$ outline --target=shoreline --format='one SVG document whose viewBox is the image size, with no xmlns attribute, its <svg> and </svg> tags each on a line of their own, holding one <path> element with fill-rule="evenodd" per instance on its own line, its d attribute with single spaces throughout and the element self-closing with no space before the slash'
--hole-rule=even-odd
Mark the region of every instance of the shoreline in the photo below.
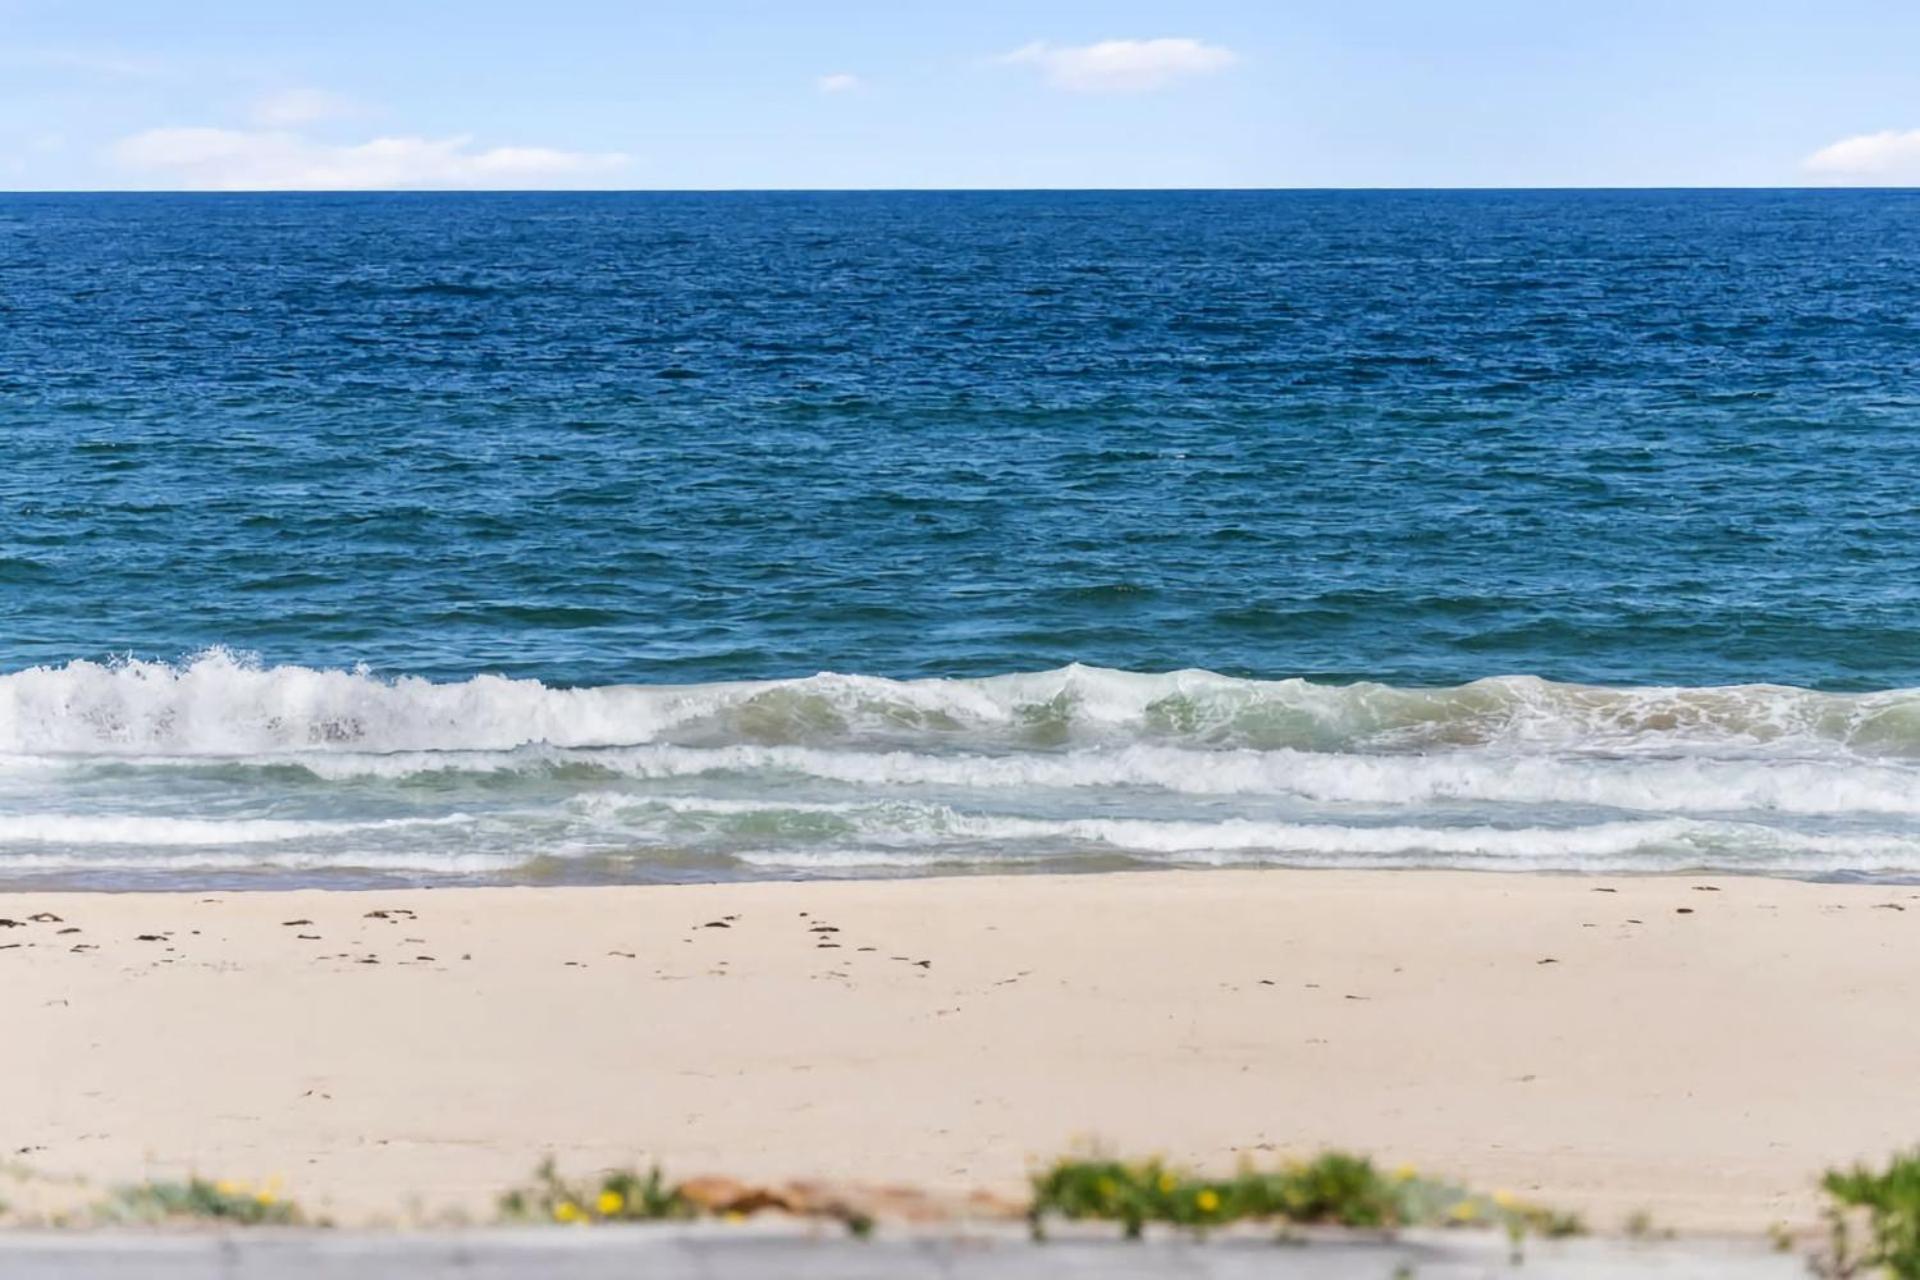
<svg viewBox="0 0 1920 1280">
<path fill-rule="evenodd" d="M 1087 1139 L 1217 1169 L 1342 1146 L 1581 1212 L 1602 1232 L 1642 1210 L 1661 1228 L 1755 1233 L 1811 1219 L 1825 1166 L 1881 1157 L 1920 1138 L 1920 1102 L 1908 1087 L 1920 1040 L 1907 1013 L 1920 989 L 1920 888 L 1733 875 L 1261 869 L 1123 876 L 1024 874 L 610 887 L 0 892 L 0 992 L 11 1048 L 0 1062 L 0 1122 L 11 1161 L 52 1178 L 81 1175 L 96 1185 L 186 1173 L 284 1182 L 289 1195 L 348 1224 L 479 1214 L 550 1152 L 569 1170 L 659 1160 L 672 1174 L 916 1184 L 936 1191 L 1019 1193 L 1028 1167 Z"/>
<path fill-rule="evenodd" d="M 1722 867 L 1619 869 L 1528 867 L 1506 870 L 1485 866 L 1252 864 L 1155 863 L 1139 861 L 1078 867 L 1063 859 L 1059 864 L 1028 865 L 979 863 L 955 870 L 905 871 L 891 868 L 871 873 L 757 875 L 731 880 L 488 880 L 450 875 L 444 882 L 412 882 L 387 886 L 363 883 L 252 886 L 236 882 L 191 883 L 184 887 L 167 888 L 0 881 L 0 904 L 32 898 L 250 896 L 305 894 L 363 895 L 462 892 L 577 892 L 727 888 L 758 885 L 834 885 L 867 886 L 981 881 L 1072 880 L 1145 876 L 1456 876 L 1473 878 L 1595 882 L 1701 881 L 1768 882 L 1889 891 L 1920 890 L 1920 872 L 1798 871 Z"/>
</svg>

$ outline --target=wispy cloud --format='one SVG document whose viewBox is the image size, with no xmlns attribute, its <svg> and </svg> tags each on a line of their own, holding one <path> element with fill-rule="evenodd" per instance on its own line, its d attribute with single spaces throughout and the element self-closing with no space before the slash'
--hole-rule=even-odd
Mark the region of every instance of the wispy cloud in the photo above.
<svg viewBox="0 0 1920 1280">
<path fill-rule="evenodd" d="M 125 170 L 192 190 L 348 190 L 434 188 L 514 188 L 594 185 L 627 166 L 628 157 L 614 153 L 586 153 L 539 147 L 502 146 L 477 150 L 468 135 L 436 139 L 416 136 L 383 137 L 352 145 L 326 145 L 287 131 L 162 127 L 126 137 L 111 147 L 111 159 Z"/>
<path fill-rule="evenodd" d="M 252 117 L 257 124 L 270 129 L 284 129 L 326 120 L 344 118 L 358 113 L 358 107 L 353 101 L 341 95 L 313 88 L 293 88 L 266 96 L 253 104 Z"/>
<path fill-rule="evenodd" d="M 107 79 L 134 80 L 155 80 L 173 76 L 177 69 L 159 58 L 106 50 L 44 49 L 17 49 L 0 49 L 0 66 Z"/>
<path fill-rule="evenodd" d="M 1171 37 L 1164 38 L 1108 40 L 1081 46 L 1063 46 L 1037 41 L 1001 56 L 997 62 L 1038 66 L 1049 84 L 1061 89 L 1082 92 L 1140 92 L 1163 88 L 1180 80 L 1225 70 L 1239 60 L 1232 50 L 1193 38 Z"/>
<path fill-rule="evenodd" d="M 815 83 L 819 92 L 829 94 L 838 94 L 856 91 L 864 86 L 863 80 L 857 75 L 842 72 L 825 75 L 818 78 Z"/>
<path fill-rule="evenodd" d="M 1832 179 L 1905 183 L 1920 181 L 1920 129 L 1904 131 L 1890 130 L 1845 138 L 1819 150 L 1806 159 L 1803 167 L 1811 174 Z"/>
</svg>

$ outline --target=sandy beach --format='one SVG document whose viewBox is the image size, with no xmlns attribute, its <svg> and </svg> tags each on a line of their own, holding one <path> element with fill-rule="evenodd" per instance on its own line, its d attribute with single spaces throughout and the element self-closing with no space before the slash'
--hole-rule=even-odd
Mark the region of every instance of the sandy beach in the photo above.
<svg viewBox="0 0 1920 1280">
<path fill-rule="evenodd" d="M 1340 1145 L 1581 1210 L 1602 1230 L 1643 1209 L 1662 1227 L 1751 1231 L 1812 1216 L 1814 1176 L 1827 1164 L 1886 1153 L 1919 1137 L 1920 891 L 1737 878 L 1589 878 L 1451 873 L 1221 872 L 639 888 L 0 895 L 0 1131 L 17 1166 L 100 1184 L 183 1172 L 284 1181 L 290 1194 L 347 1222 L 401 1221 L 455 1209 L 478 1214 L 549 1152 L 570 1169 L 658 1159 L 679 1176 L 816 1177 L 1018 1193 L 1030 1163 L 1085 1139 L 1218 1167 Z"/>
</svg>

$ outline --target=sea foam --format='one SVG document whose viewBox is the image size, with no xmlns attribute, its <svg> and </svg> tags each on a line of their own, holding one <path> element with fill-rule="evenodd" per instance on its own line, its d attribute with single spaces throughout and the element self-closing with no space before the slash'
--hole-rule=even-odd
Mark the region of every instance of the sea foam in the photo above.
<svg viewBox="0 0 1920 1280">
<path fill-rule="evenodd" d="M 1557 683 L 1511 675 L 1441 689 L 1240 679 L 1199 671 L 1140 674 L 1074 665 L 1050 671 L 964 679 L 901 680 L 827 673 L 796 679 L 713 684 L 552 688 L 537 681 L 486 675 L 448 684 L 355 671 L 260 665 L 214 649 L 186 663 L 80 661 L 0 675 L 0 753 L 247 755 L 279 751 L 499 751 L 534 744 L 573 747 L 645 744 L 660 741 L 781 743 L 871 741 L 994 742 L 1027 747 L 1136 740 L 1269 749 L 1388 751 L 1494 745 L 1625 752 L 1738 747 L 1838 748 L 1867 756 L 1920 760 L 1920 689 L 1845 695 L 1778 686 L 1612 688 Z"/>
<path fill-rule="evenodd" d="M 1783 687 L 1605 688 L 1511 676 L 1434 689 L 1238 679 L 1201 671 L 1140 674 L 1085 667 L 967 679 L 900 680 L 840 674 L 729 684 L 561 688 L 493 675 L 446 683 L 356 671 L 264 666 L 219 649 L 180 664 L 79 662 L 0 675 L 0 874 L 57 875 L 64 870 L 278 868 L 305 876 L 649 879 L 1081 864 L 1445 866 L 1628 870 L 1691 867 L 1810 873 L 1920 872 L 1920 692 L 1830 693 Z"/>
</svg>

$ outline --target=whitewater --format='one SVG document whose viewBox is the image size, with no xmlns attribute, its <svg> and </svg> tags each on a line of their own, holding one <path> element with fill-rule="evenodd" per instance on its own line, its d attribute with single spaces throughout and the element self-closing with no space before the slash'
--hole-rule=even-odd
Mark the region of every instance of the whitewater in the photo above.
<svg viewBox="0 0 1920 1280">
<path fill-rule="evenodd" d="M 1197 670 L 1144 674 L 1081 666 L 978 678 L 897 680 L 839 673 L 772 681 L 566 688 L 490 675 L 445 681 L 263 663 L 217 648 L 176 663 L 75 661 L 0 674 L 0 881 L 78 886 L 633 882 L 1223 865 L 1457 868 L 1608 872 L 1707 870 L 1841 877 L 1920 874 L 1920 689 L 1840 694 L 1777 686 L 1599 688 L 1515 675 L 1438 688 L 1239 679 Z"/>
</svg>

